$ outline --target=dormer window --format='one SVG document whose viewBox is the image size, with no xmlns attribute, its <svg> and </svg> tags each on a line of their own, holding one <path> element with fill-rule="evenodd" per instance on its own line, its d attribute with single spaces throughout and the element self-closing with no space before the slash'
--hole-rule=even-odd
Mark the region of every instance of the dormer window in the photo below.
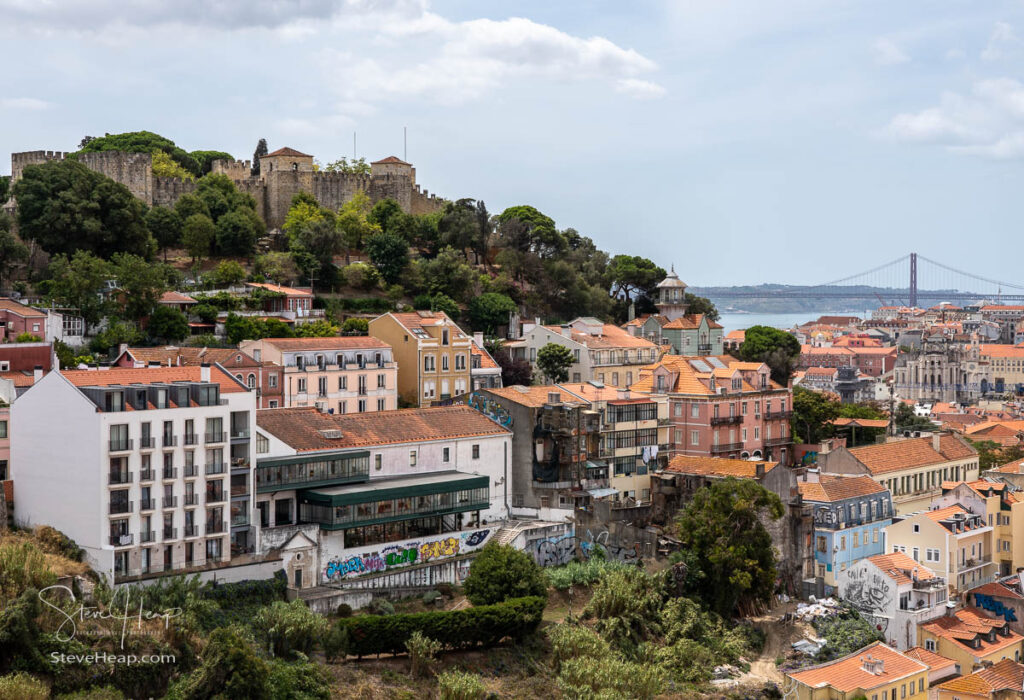
<svg viewBox="0 0 1024 700">
<path fill-rule="evenodd" d="M 442 344 L 444 345 L 448 345 L 449 343 L 449 330 L 447 329 L 443 329 L 442 332 Z"/>
<path fill-rule="evenodd" d="M 295 358 L 295 363 L 298 370 L 303 370 L 305 366 L 305 360 L 304 356 L 298 355 Z"/>
</svg>

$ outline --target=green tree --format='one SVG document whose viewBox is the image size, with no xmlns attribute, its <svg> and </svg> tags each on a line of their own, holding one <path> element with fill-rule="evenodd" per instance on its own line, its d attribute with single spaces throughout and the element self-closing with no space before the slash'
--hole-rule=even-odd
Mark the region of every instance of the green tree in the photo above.
<svg viewBox="0 0 1024 700">
<path fill-rule="evenodd" d="M 832 437 L 830 422 L 839 416 L 839 402 L 833 400 L 821 393 L 806 389 L 798 385 L 793 388 L 793 412 L 791 416 L 791 426 L 794 434 L 802 437 L 807 444 L 819 444 L 823 438 Z"/>
<path fill-rule="evenodd" d="M 695 295 L 688 292 L 684 294 L 684 299 L 687 306 L 687 312 L 690 314 L 701 314 L 706 315 L 709 321 L 718 321 L 720 317 L 719 312 L 713 303 L 707 298 Z"/>
<path fill-rule="evenodd" d="M 211 274 L 211 279 L 216 286 L 225 287 L 238 284 L 245 281 L 247 275 L 245 269 L 237 261 L 231 260 L 224 260 L 218 264 Z"/>
<path fill-rule="evenodd" d="M 489 542 L 474 558 L 464 585 L 464 591 L 468 599 L 475 605 L 483 605 L 499 603 L 509 599 L 530 596 L 547 597 L 546 582 L 543 571 L 529 555 L 510 546 Z"/>
<path fill-rule="evenodd" d="M 584 616 L 596 619 L 595 627 L 599 634 L 613 647 L 627 654 L 632 654 L 640 643 L 660 634 L 659 613 L 663 604 L 663 587 L 660 579 L 638 568 L 608 569 L 592 590 L 592 595 L 584 610 Z"/>
<path fill-rule="evenodd" d="M 194 263 L 208 256 L 216 236 L 217 230 L 213 222 L 208 216 L 201 214 L 193 214 L 184 221 L 183 228 L 182 241 L 187 251 L 191 256 Z"/>
<path fill-rule="evenodd" d="M 360 191 L 350 200 L 341 207 L 336 218 L 336 227 L 341 234 L 346 256 L 346 263 L 349 262 L 351 252 L 361 250 L 365 239 L 381 230 L 377 224 L 369 222 L 367 217 L 372 208 L 369 197 L 365 193 Z"/>
<path fill-rule="evenodd" d="M 400 229 L 403 225 L 402 221 L 405 214 L 396 200 L 389 198 L 385 198 L 375 203 L 367 216 L 368 222 L 379 226 L 382 232 L 403 235 L 403 233 Z"/>
<path fill-rule="evenodd" d="M 476 275 L 473 269 L 456 250 L 450 247 L 444 247 L 435 258 L 421 263 L 421 270 L 422 276 L 426 281 L 427 290 L 432 294 L 443 293 L 456 300 L 465 302 L 470 298 L 473 285 L 476 279 Z"/>
<path fill-rule="evenodd" d="M 656 293 L 656 285 L 666 278 L 666 271 L 648 259 L 639 256 L 623 255 L 617 255 L 611 259 L 607 270 L 608 280 L 611 290 L 611 295 L 616 298 L 630 300 L 642 297 L 653 299 Z"/>
<path fill-rule="evenodd" d="M 201 303 L 191 307 L 191 313 L 200 319 L 204 323 L 214 323 L 218 317 L 218 308 L 206 303 Z"/>
<path fill-rule="evenodd" d="M 255 221 L 244 212 L 235 210 L 227 212 L 218 218 L 216 224 L 216 242 L 218 251 L 223 255 L 248 257 L 252 255 L 259 232 Z"/>
<path fill-rule="evenodd" d="M 198 164 L 200 176 L 205 175 L 211 172 L 213 161 L 218 160 L 225 160 L 230 161 L 234 160 L 233 156 L 229 153 L 221 151 L 204 150 L 191 151 L 190 155 Z"/>
<path fill-rule="evenodd" d="M 180 245 L 182 236 L 183 220 L 175 210 L 161 206 L 155 206 L 146 214 L 146 224 L 158 247 L 162 252 L 166 263 L 167 248 Z"/>
<path fill-rule="evenodd" d="M 567 251 L 568 243 L 556 229 L 554 220 L 529 205 L 518 205 L 506 209 L 496 217 L 499 235 L 504 245 L 523 253 L 531 252 L 542 258 L 552 258 Z"/>
<path fill-rule="evenodd" d="M 118 253 L 111 260 L 123 307 L 124 318 L 137 322 L 151 314 L 163 293 L 167 290 L 166 279 L 160 266 L 154 265 L 137 256 Z"/>
<path fill-rule="evenodd" d="M 20 236 L 26 240 L 34 240 L 50 254 L 72 255 L 80 249 L 108 259 L 114 252 L 128 252 L 148 258 L 152 255 L 154 244 L 145 223 L 146 207 L 127 188 L 73 160 L 53 160 L 43 164 L 27 166 L 21 178 L 14 186 L 14 194 L 18 202 L 18 224 Z"/>
<path fill-rule="evenodd" d="M 437 312 L 443 312 L 450 318 L 454 320 L 459 317 L 461 310 L 456 302 L 450 297 L 442 293 L 437 293 L 429 297 L 428 309 Z"/>
<path fill-rule="evenodd" d="M 318 279 L 333 279 L 334 256 L 345 250 L 343 236 L 329 219 L 311 220 L 303 225 L 292 238 L 290 246 L 291 251 L 299 267 L 309 276 L 314 276 Z"/>
<path fill-rule="evenodd" d="M 365 249 L 372 263 L 378 270 L 385 281 L 392 284 L 399 280 L 409 260 L 409 253 L 408 246 L 401 236 L 381 232 L 368 237 L 365 242 Z"/>
<path fill-rule="evenodd" d="M 695 593 L 713 611 L 728 619 L 754 602 L 765 602 L 770 599 L 777 574 L 775 553 L 770 536 L 761 518 L 780 519 L 785 512 L 780 498 L 753 480 L 729 478 L 697 490 L 692 500 L 676 519 L 675 529 L 683 550 L 691 552 L 702 575 L 694 578 Z"/>
<path fill-rule="evenodd" d="M 471 324 L 474 330 L 482 330 L 489 335 L 493 335 L 499 326 L 507 325 L 509 321 L 509 314 L 517 309 L 515 303 L 510 297 L 503 294 L 488 292 L 475 297 L 470 300 L 468 307 Z"/>
<path fill-rule="evenodd" d="M 299 277 L 299 271 L 291 253 L 285 252 L 269 252 L 264 255 L 257 256 L 254 263 L 253 270 L 254 274 L 261 275 L 275 283 L 286 286 L 291 284 Z"/>
<path fill-rule="evenodd" d="M 5 176 L 0 176 L 0 202 L 5 202 L 9 199 L 10 191 L 10 182 L 11 178 L 10 174 Z"/>
<path fill-rule="evenodd" d="M 363 318 L 350 318 L 345 320 L 341 329 L 344 334 L 353 335 L 368 335 L 368 320 Z"/>
<path fill-rule="evenodd" d="M 917 415 L 911 406 L 903 402 L 898 402 L 895 411 L 895 423 L 897 431 L 930 431 L 935 429 L 936 424 L 927 417 Z"/>
<path fill-rule="evenodd" d="M 188 321 L 185 315 L 180 311 L 164 305 L 159 305 L 149 317 L 146 329 L 149 336 L 154 340 L 160 342 L 179 342 L 188 337 L 189 333 Z"/>
<path fill-rule="evenodd" d="M 770 367 L 772 380 L 784 386 L 788 384 L 790 376 L 800 356 L 801 348 L 799 341 L 792 335 L 784 331 L 769 326 L 757 325 L 746 330 L 743 344 L 740 347 L 739 352 L 741 359 L 748 361 L 764 362 Z"/>
<path fill-rule="evenodd" d="M 87 332 L 101 320 L 109 308 L 109 302 L 104 293 L 109 279 L 114 279 L 114 272 L 110 263 L 84 250 L 80 250 L 71 257 L 64 255 L 58 255 L 51 259 L 47 274 L 48 280 L 44 286 L 47 299 L 56 306 L 75 309 L 85 322 Z"/>
<path fill-rule="evenodd" d="M 230 312 L 225 321 L 225 333 L 230 344 L 237 345 L 244 340 L 257 339 L 258 333 L 257 329 L 252 319 L 248 317 L 239 316 Z"/>
<path fill-rule="evenodd" d="M 191 181 L 195 180 L 195 175 L 185 169 L 168 155 L 162 151 L 157 151 L 152 154 L 151 168 L 154 176 L 161 177 L 168 177 Z"/>
<path fill-rule="evenodd" d="M 11 230 L 11 217 L 4 212 L 0 210 L 0 284 L 9 280 L 14 269 L 29 260 L 29 250 Z M 4 197 L 0 196 L 0 202 Z"/>
<path fill-rule="evenodd" d="M 318 320 L 303 324 L 295 330 L 296 337 L 332 337 L 338 335 L 339 328 L 326 319 L 318 319 Z"/>
<path fill-rule="evenodd" d="M 979 458 L 979 466 L 981 471 L 1004 465 L 1024 458 L 1024 448 L 1018 445 L 1003 446 L 993 441 L 983 440 L 981 441 L 970 441 L 972 446 L 977 450 Z"/>
<path fill-rule="evenodd" d="M 260 138 L 254 152 L 251 165 L 251 177 L 257 177 L 261 174 L 260 165 L 261 158 L 269 154 L 267 140 L 264 138 Z"/>
<path fill-rule="evenodd" d="M 83 140 L 79 153 L 109 151 L 119 151 L 131 153 L 146 153 L 155 154 L 161 152 L 166 154 L 176 163 L 191 174 L 197 177 L 201 175 L 201 166 L 194 157 L 182 149 L 176 146 L 174 142 L 160 135 L 146 131 L 109 134 L 102 137 L 92 138 L 87 141 Z"/>
<path fill-rule="evenodd" d="M 327 209 L 322 207 L 311 196 L 303 197 L 304 192 L 294 198 L 285 219 L 283 229 L 291 241 L 302 229 L 309 224 L 322 221 L 329 221 L 332 226 L 334 222 L 334 213 Z"/>
<path fill-rule="evenodd" d="M 209 208 L 203 200 L 193 193 L 188 193 L 181 196 L 175 204 L 175 211 L 183 222 L 188 220 L 192 215 L 200 214 L 212 220 Z"/>
<path fill-rule="evenodd" d="M 475 210 L 475 200 L 464 198 L 453 202 L 448 202 L 438 224 L 438 230 L 441 244 L 452 248 L 465 256 L 466 249 L 474 249 L 480 235 L 478 222 Z"/>
<path fill-rule="evenodd" d="M 267 663 L 258 655 L 249 642 L 246 631 L 239 626 L 216 628 L 209 636 L 209 640 L 201 654 L 202 664 L 193 672 L 184 676 L 170 688 L 167 697 L 182 700 L 197 698 L 245 698 L 249 700 L 270 700 L 271 696 L 268 686 L 270 671 Z"/>
<path fill-rule="evenodd" d="M 328 624 L 325 618 L 311 611 L 303 600 L 297 599 L 290 602 L 276 601 L 271 605 L 260 609 L 255 617 L 253 626 L 257 633 L 257 637 L 274 656 L 286 658 L 298 654 L 308 655 L 327 631 Z"/>
<path fill-rule="evenodd" d="M 321 169 L 325 172 L 340 172 L 352 174 L 370 174 L 371 170 L 370 165 L 366 162 L 365 158 L 353 158 L 350 162 L 346 157 L 342 157 L 337 160 L 328 163 Z"/>
<path fill-rule="evenodd" d="M 561 383 L 567 381 L 569 376 L 569 369 L 574 362 L 573 353 L 568 347 L 554 343 L 548 343 L 538 351 L 536 362 L 537 367 L 551 383 Z"/>
</svg>

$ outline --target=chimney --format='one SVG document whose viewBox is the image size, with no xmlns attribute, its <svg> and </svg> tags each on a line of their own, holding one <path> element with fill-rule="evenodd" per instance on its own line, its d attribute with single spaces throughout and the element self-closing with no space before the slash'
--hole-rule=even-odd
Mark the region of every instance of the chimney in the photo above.
<svg viewBox="0 0 1024 700">
<path fill-rule="evenodd" d="M 756 464 L 755 471 L 755 477 L 758 479 L 762 479 L 765 474 L 765 463 L 760 462 Z"/>
<path fill-rule="evenodd" d="M 33 382 L 38 383 L 42 379 L 43 375 L 43 369 L 42 365 L 36 364 L 33 369 Z"/>
<path fill-rule="evenodd" d="M 561 334 L 565 337 L 571 339 L 572 335 L 572 331 L 571 327 L 567 324 L 561 324 Z"/>
<path fill-rule="evenodd" d="M 932 446 L 935 451 L 941 453 L 941 438 L 940 434 L 936 432 L 932 436 Z"/>
<path fill-rule="evenodd" d="M 484 339 L 483 332 L 474 332 L 473 336 L 474 342 L 478 348 L 483 349 L 484 345 Z"/>
<path fill-rule="evenodd" d="M 200 365 L 201 370 L 200 372 L 201 382 L 211 382 L 211 377 L 210 364 L 205 362 Z"/>
<path fill-rule="evenodd" d="M 627 388 L 626 390 L 619 389 L 617 392 L 617 399 L 622 400 L 626 400 L 630 399 L 630 392 Z"/>
<path fill-rule="evenodd" d="M 129 344 L 125 343 L 120 343 L 118 347 L 118 353 L 120 354 L 124 353 L 127 349 Z"/>
</svg>

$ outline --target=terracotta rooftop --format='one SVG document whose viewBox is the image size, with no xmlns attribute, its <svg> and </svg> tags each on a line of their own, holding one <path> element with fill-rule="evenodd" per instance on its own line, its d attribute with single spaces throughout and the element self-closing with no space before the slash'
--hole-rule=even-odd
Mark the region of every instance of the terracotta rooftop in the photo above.
<svg viewBox="0 0 1024 700">
<path fill-rule="evenodd" d="M 402 326 L 411 331 L 416 329 L 431 328 L 440 325 L 449 325 L 456 333 L 460 337 L 464 336 L 461 330 L 444 311 L 418 311 L 416 312 L 393 312 L 389 314 L 394 319 Z"/>
<path fill-rule="evenodd" d="M 581 344 L 590 349 L 598 350 L 605 349 L 630 349 L 634 348 L 657 349 L 656 344 L 644 338 L 631 335 L 628 331 L 611 324 L 602 324 L 602 329 L 600 335 L 595 335 L 576 329 L 571 329 L 571 340 Z M 562 327 L 555 325 L 547 325 L 542 327 L 554 334 L 562 335 Z"/>
<path fill-rule="evenodd" d="M 48 315 L 44 312 L 29 306 L 20 303 L 7 297 L 0 297 L 0 310 L 11 312 L 24 317 L 40 317 L 44 318 Z"/>
<path fill-rule="evenodd" d="M 0 378 L 12 381 L 15 388 L 23 388 L 33 386 L 34 382 L 34 372 L 30 371 L 10 371 L 0 373 Z"/>
<path fill-rule="evenodd" d="M 1005 620 L 993 618 L 976 608 L 969 607 L 957 611 L 952 615 L 942 617 L 920 625 L 920 629 L 925 630 L 935 635 L 949 640 L 978 659 L 1001 649 L 1020 644 L 1024 637 L 1010 630 L 1008 637 L 998 633 L 994 642 L 988 642 L 985 636 L 990 630 L 1002 628 L 1006 624 Z M 980 642 L 980 647 L 974 648 L 970 643 L 977 638 Z"/>
<path fill-rule="evenodd" d="M 663 325 L 666 330 L 676 329 L 689 330 L 697 330 L 706 316 L 703 314 L 690 314 L 675 319 Z M 707 323 L 709 328 L 714 329 L 720 329 L 724 326 L 708 318 Z"/>
<path fill-rule="evenodd" d="M 860 689 L 867 690 L 891 684 L 899 680 L 918 673 L 927 672 L 928 668 L 927 664 L 900 652 L 880 642 L 876 642 L 854 653 L 831 662 L 788 673 L 789 677 L 796 681 L 813 688 L 830 686 L 841 692 L 848 692 Z M 871 659 L 881 661 L 883 665 L 880 673 L 873 673 L 865 669 L 865 662 Z"/>
<path fill-rule="evenodd" d="M 173 290 L 162 293 L 159 303 L 166 304 L 197 303 L 195 299 L 188 295 Z"/>
<path fill-rule="evenodd" d="M 643 366 L 640 370 L 638 380 L 630 386 L 631 390 L 647 393 L 657 393 L 654 372 L 660 367 L 664 367 L 668 372 L 669 383 L 666 388 L 667 392 L 675 393 L 708 396 L 716 395 L 718 387 L 722 386 L 722 381 L 718 381 L 715 390 L 711 388 L 712 377 L 731 376 L 737 370 L 753 379 L 755 372 L 766 366 L 761 363 L 742 362 L 729 355 L 713 356 L 693 356 L 665 355 L 658 362 Z M 741 392 L 754 393 L 762 391 L 774 391 L 784 388 L 769 379 L 765 389 L 756 388 L 744 379 L 741 384 Z M 726 389 L 734 396 L 740 393 L 731 389 L 731 385 L 726 385 Z"/>
<path fill-rule="evenodd" d="M 232 367 L 258 367 L 262 364 L 243 351 L 233 348 L 205 348 L 185 346 L 165 346 L 163 347 L 136 347 L 126 348 L 124 352 L 137 362 L 143 363 L 158 362 L 165 367 L 200 365 L 204 362 L 221 364 L 228 369 Z"/>
<path fill-rule="evenodd" d="M 832 502 L 884 492 L 888 490 L 869 476 L 841 476 L 821 475 L 819 482 L 806 482 L 798 481 L 797 486 L 804 500 L 816 502 Z"/>
<path fill-rule="evenodd" d="M 515 385 L 507 387 L 487 389 L 488 392 L 527 407 L 538 408 L 548 403 L 550 394 L 558 393 L 560 402 L 574 404 L 589 403 L 567 390 L 562 390 L 558 385 L 525 386 L 520 385 Z"/>
<path fill-rule="evenodd" d="M 480 348 L 474 343 L 470 349 L 473 356 L 479 357 L 480 367 L 482 369 L 495 369 L 500 367 L 486 350 Z"/>
<path fill-rule="evenodd" d="M 1024 474 L 1024 458 L 996 467 L 994 471 L 1011 474 Z"/>
<path fill-rule="evenodd" d="M 997 597 L 1011 598 L 1020 600 L 1024 600 L 1023 596 L 1012 589 L 998 582 L 990 582 L 981 586 L 971 589 L 970 593 L 975 594 L 979 594 Z"/>
<path fill-rule="evenodd" d="M 947 668 L 951 670 L 956 667 L 956 661 L 928 650 L 921 647 L 912 647 L 904 652 L 904 654 L 925 663 L 931 671 L 935 671 Z"/>
<path fill-rule="evenodd" d="M 384 349 L 390 349 L 389 345 L 372 336 L 328 336 L 326 337 L 270 338 L 264 338 L 262 342 L 270 344 L 282 351 L 331 350 Z"/>
<path fill-rule="evenodd" d="M 557 386 L 586 401 L 604 401 L 611 402 L 619 400 L 620 394 L 620 390 L 612 386 L 607 386 L 599 387 L 589 383 L 572 383 L 564 382 Z M 649 402 L 653 400 L 648 396 L 643 395 L 637 396 L 630 393 L 633 402 Z"/>
<path fill-rule="evenodd" d="M 282 293 L 288 296 L 313 297 L 313 295 L 311 291 L 267 283 L 261 283 L 249 282 L 245 284 L 248 287 L 264 289 L 268 291 Z"/>
<path fill-rule="evenodd" d="M 937 689 L 953 693 L 971 694 L 992 697 L 995 692 L 1005 690 L 1015 691 L 1011 697 L 1018 697 L 1024 684 L 1024 665 L 1018 663 L 1011 659 L 1005 658 L 987 668 L 982 669 L 971 674 L 950 680 L 938 685 Z"/>
<path fill-rule="evenodd" d="M 931 437 L 907 439 L 849 449 L 850 453 L 868 468 L 873 475 L 906 469 L 940 464 L 973 456 L 977 454 L 976 450 L 952 435 L 944 435 L 940 437 L 940 452 L 934 451 Z"/>
<path fill-rule="evenodd" d="M 289 147 L 282 147 L 262 157 L 283 156 L 306 157 L 313 157 L 303 153 Z"/>
<path fill-rule="evenodd" d="M 382 159 L 376 161 L 372 161 L 370 165 L 379 164 L 391 164 L 412 165 L 400 159 L 395 156 L 389 156 Z"/>
<path fill-rule="evenodd" d="M 983 519 L 981 525 L 970 525 L 970 519 L 973 515 L 968 509 L 961 504 L 957 503 L 953 505 L 933 510 L 925 511 L 924 515 L 933 521 L 949 529 L 942 521 L 947 521 L 957 514 L 962 514 L 968 519 L 964 521 L 964 525 L 963 532 L 968 532 L 985 526 Z"/>
<path fill-rule="evenodd" d="M 810 376 L 833 377 L 837 374 L 839 368 L 829 367 L 808 367 L 805 371 L 805 376 Z"/>
<path fill-rule="evenodd" d="M 434 408 L 416 408 L 365 413 L 325 414 L 312 407 L 268 409 L 257 411 L 257 426 L 273 435 L 299 452 L 333 449 L 358 448 L 435 440 L 506 435 L 510 432 L 469 406 L 449 406 Z M 342 438 L 325 438 L 324 431 L 340 431 Z"/>
<path fill-rule="evenodd" d="M 912 583 L 915 569 L 919 580 L 928 580 L 936 577 L 932 571 L 904 553 L 898 552 L 871 556 L 867 559 L 893 579 L 898 585 Z"/>
<path fill-rule="evenodd" d="M 122 385 L 126 386 L 142 384 L 185 382 L 201 382 L 202 367 L 196 366 L 177 367 L 117 368 L 94 370 L 67 370 L 60 373 L 76 387 L 84 387 Z M 222 393 L 244 392 L 248 390 L 239 384 L 232 376 L 216 367 L 211 367 L 211 381 L 218 384 Z"/>
<path fill-rule="evenodd" d="M 756 479 L 756 469 L 758 464 L 764 465 L 765 475 L 777 466 L 778 462 L 750 461 L 745 460 L 697 456 L 688 456 L 680 455 L 671 459 L 665 470 L 666 472 L 721 477 L 730 477 Z"/>
<path fill-rule="evenodd" d="M 889 419 L 883 419 L 852 418 L 842 417 L 838 417 L 831 421 L 832 425 L 839 427 L 885 428 L 889 427 Z"/>
<path fill-rule="evenodd" d="M 992 344 L 980 344 L 980 355 L 990 357 L 1024 359 L 1024 345 Z"/>
</svg>

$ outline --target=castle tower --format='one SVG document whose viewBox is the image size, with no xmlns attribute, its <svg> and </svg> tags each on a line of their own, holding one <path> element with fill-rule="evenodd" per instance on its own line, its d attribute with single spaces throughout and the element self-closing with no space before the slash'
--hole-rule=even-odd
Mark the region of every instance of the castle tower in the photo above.
<svg viewBox="0 0 1024 700">
<path fill-rule="evenodd" d="M 260 173 L 265 179 L 268 173 L 275 172 L 313 172 L 313 156 L 298 151 L 288 147 L 283 147 L 260 158 Z"/>
<path fill-rule="evenodd" d="M 687 285 L 679 279 L 674 270 L 674 264 L 668 276 L 657 285 L 658 297 L 656 304 L 660 314 L 671 321 L 686 315 L 688 307 L 685 300 L 685 292 Z"/>
</svg>

